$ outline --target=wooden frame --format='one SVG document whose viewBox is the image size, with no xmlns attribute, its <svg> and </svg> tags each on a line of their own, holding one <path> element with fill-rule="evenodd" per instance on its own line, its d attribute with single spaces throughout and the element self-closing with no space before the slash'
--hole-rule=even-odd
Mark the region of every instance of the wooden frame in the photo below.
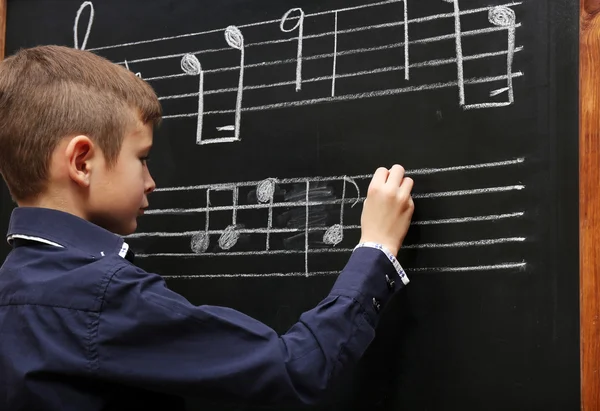
<svg viewBox="0 0 600 411">
<path fill-rule="evenodd" d="M 580 96 L 580 139 L 579 143 L 580 163 L 579 177 L 580 219 L 580 333 L 581 355 L 581 395 L 582 411 L 600 411 L 600 186 L 600 72 L 598 68 L 600 64 L 600 0 L 580 0 L 580 82 L 579 86 Z"/>
<path fill-rule="evenodd" d="M 6 25 L 7 0 L 0 0 L 0 60 L 4 59 L 5 51 L 5 47 Z"/>
</svg>

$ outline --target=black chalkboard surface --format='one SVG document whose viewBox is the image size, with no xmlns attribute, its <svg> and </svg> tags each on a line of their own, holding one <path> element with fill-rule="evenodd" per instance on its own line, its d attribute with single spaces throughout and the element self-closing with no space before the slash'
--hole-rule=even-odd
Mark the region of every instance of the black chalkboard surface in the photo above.
<svg viewBox="0 0 600 411">
<path fill-rule="evenodd" d="M 138 255 L 138 265 L 165 276 L 169 286 L 195 303 L 233 306 L 283 332 L 326 294 L 359 238 L 360 213 L 370 176 L 379 165 L 403 164 L 415 181 L 416 213 L 400 259 L 411 279 L 411 285 L 393 301 L 383 317 L 378 336 L 357 369 L 322 408 L 329 410 L 575 410 L 579 408 L 579 337 L 577 208 L 578 14 L 576 2 L 564 0 L 386 0 L 240 0 L 62 1 L 8 0 L 7 56 L 20 48 L 42 44 L 62 44 L 94 51 L 136 72 L 153 86 L 163 102 L 165 118 L 157 133 L 150 167 L 160 189 L 151 197 L 151 211 L 141 219 L 139 231 L 126 239 Z M 249 409 L 242 405 L 222 406 L 191 399 L 189 409 Z M 1 206 L 3 229 L 13 204 L 4 189 Z"/>
</svg>

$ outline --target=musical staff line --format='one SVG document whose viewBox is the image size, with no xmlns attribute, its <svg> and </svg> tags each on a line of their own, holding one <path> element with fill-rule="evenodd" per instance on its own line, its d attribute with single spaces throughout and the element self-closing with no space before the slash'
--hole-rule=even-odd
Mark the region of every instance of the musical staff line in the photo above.
<svg viewBox="0 0 600 411">
<path fill-rule="evenodd" d="M 515 213 L 495 214 L 481 216 L 438 219 L 429 220 L 413 221 L 410 225 L 431 225 L 458 224 L 482 222 L 495 221 L 523 217 L 526 212 L 513 212 Z M 128 239 L 154 237 L 189 237 L 195 235 L 198 231 L 187 231 L 183 232 L 140 232 L 122 237 Z M 297 228 L 270 228 L 238 229 L 239 234 L 281 234 L 305 232 L 305 229 Z M 327 231 L 328 227 L 309 227 L 308 232 L 320 232 Z M 361 228 L 360 225 L 346 225 L 342 226 L 343 231 L 350 230 L 356 230 Z M 220 235 L 226 232 L 224 230 L 207 230 L 208 235 Z"/>
<path fill-rule="evenodd" d="M 247 112 L 271 110 L 275 109 L 297 107 L 333 102 L 347 101 L 386 96 L 391 96 L 411 92 L 440 89 L 452 87 L 456 87 L 459 83 L 458 81 L 449 81 L 416 86 L 351 94 L 332 97 L 327 97 L 303 100 L 270 104 L 266 105 L 242 108 L 242 112 Z M 503 75 L 490 77 L 466 79 L 463 84 L 480 84 L 503 80 L 507 80 L 509 76 Z M 190 113 L 186 114 L 180 114 L 163 116 L 163 119 L 167 119 L 191 117 L 197 116 L 197 113 Z M 234 113 L 236 110 L 217 110 L 204 112 L 205 115 Z M 523 72 L 516 72 L 511 75 L 512 79 L 523 76 Z M 479 107 L 486 107 L 490 104 L 497 104 L 495 103 L 483 103 Z M 507 102 L 499 104 L 510 105 L 511 103 Z"/>
<path fill-rule="evenodd" d="M 162 277 L 166 279 L 200 279 L 204 278 L 208 279 L 219 278 L 252 278 L 287 277 L 301 277 L 336 276 L 340 274 L 340 271 L 317 271 L 307 274 L 303 272 L 277 273 L 263 273 L 241 274 L 234 273 L 230 274 L 203 274 L 163 275 Z M 404 268 L 409 273 L 419 273 L 432 272 L 437 273 L 450 272 L 468 272 L 472 271 L 477 272 L 517 269 L 524 270 L 527 265 L 527 262 L 507 262 L 498 264 L 474 266 L 440 267 L 432 267 Z"/>
<path fill-rule="evenodd" d="M 414 40 L 410 40 L 408 43 L 404 42 L 366 48 L 354 49 L 340 51 L 336 54 L 339 56 L 351 55 L 403 47 L 406 48 L 406 45 L 426 44 L 455 38 L 456 34 L 449 34 Z M 244 67 L 249 68 L 254 68 L 274 66 L 278 65 L 296 63 L 298 58 L 292 58 L 249 64 Z M 505 27 L 489 27 L 491 28 L 480 29 L 463 32 L 460 36 L 465 37 L 502 31 L 508 29 Z M 182 77 L 186 75 L 185 73 L 178 73 L 169 75 L 156 76 L 144 78 L 145 81 L 152 81 L 163 80 Z M 334 53 L 323 53 L 323 54 L 303 56 L 302 60 L 316 60 L 336 57 Z M 237 65 L 215 69 L 205 70 L 205 73 L 210 74 L 225 72 L 239 69 Z M 408 64 L 408 68 L 419 68 L 423 63 Z M 183 53 L 181 56 L 189 54 L 198 54 L 196 53 Z M 454 63 L 458 60 L 454 58 L 450 62 Z M 519 22 L 515 27 L 522 27 Z M 469 56 L 463 56 L 465 60 Z M 470 57 L 480 56 L 477 54 Z M 129 64 L 134 61 L 128 60 Z M 508 50 L 502 53 L 507 54 Z M 405 64 L 408 62 L 405 58 Z"/>
<path fill-rule="evenodd" d="M 97 47 L 86 49 L 90 51 L 95 51 L 112 49 L 132 46 L 165 41 L 204 35 L 219 33 L 223 32 L 225 28 L 218 28 L 204 31 L 164 37 L 146 40 L 137 41 Z M 371 4 L 326 11 L 306 14 L 304 18 L 307 18 L 336 13 L 341 13 L 356 10 L 369 8 L 401 2 L 403 0 L 387 0 Z M 409 20 L 409 23 L 420 23 L 442 18 L 450 18 L 454 17 L 454 13 L 443 13 L 436 15 L 423 17 Z M 255 27 L 270 24 L 280 23 L 281 18 L 252 23 L 237 25 L 240 28 L 244 28 Z M 489 10 L 490 6 L 461 11 L 461 15 L 466 15 Z M 511 7 L 521 5 L 522 1 L 502 4 L 502 6 Z"/>
<path fill-rule="evenodd" d="M 323 81 L 334 80 L 334 86 L 336 79 L 353 77 L 376 74 L 395 71 L 401 71 L 406 68 L 403 66 L 391 66 L 381 68 L 351 73 L 346 73 L 329 76 L 324 76 L 304 79 L 302 83 L 307 83 Z M 450 58 L 446 59 L 438 59 L 415 63 L 409 65 L 410 68 L 432 67 L 455 63 L 456 58 Z M 263 84 L 251 86 L 244 86 L 242 91 L 256 90 L 297 84 L 294 80 L 269 84 Z M 466 61 L 506 55 L 507 51 L 492 52 L 482 53 L 464 57 Z M 159 100 L 166 100 L 197 97 L 200 93 L 187 93 L 160 97 Z M 202 93 L 205 95 L 219 94 L 233 92 L 237 92 L 238 88 L 227 88 L 206 90 Z M 522 47 L 517 47 L 514 53 L 522 51 Z M 389 47 L 389 46 L 381 46 L 376 49 L 381 49 Z M 513 77 L 518 77 L 523 74 L 519 72 Z M 401 42 L 391 46 L 400 47 Z M 176 118 L 172 116 L 165 116 L 162 118 Z M 211 72 L 209 69 L 203 73 Z M 367 49 L 370 51 L 374 49 Z"/>
<path fill-rule="evenodd" d="M 233 252 L 229 251 L 219 252 L 207 252 L 199 254 L 195 253 L 158 253 L 136 254 L 136 257 L 142 258 L 159 257 L 170 257 L 189 258 L 196 257 L 249 256 L 272 255 L 314 254 L 333 253 L 348 253 L 353 251 L 353 248 L 310 248 L 302 250 L 275 250 L 243 251 Z M 448 243 L 427 243 L 404 245 L 400 249 L 433 249 L 462 248 L 488 246 L 512 243 L 519 243 L 527 241 L 525 237 L 508 237 L 506 238 L 487 239 L 468 241 L 460 241 Z M 305 257 L 305 265 L 308 260 Z M 305 267 L 307 272 L 309 268 Z"/>
<path fill-rule="evenodd" d="M 237 210 L 247 210 L 288 207 L 310 207 L 324 205 L 336 205 L 353 203 L 357 200 L 326 200 L 322 201 L 302 201 L 275 203 L 271 205 L 261 204 L 251 204 L 232 206 L 215 206 L 210 208 L 210 211 L 231 211 L 235 208 Z M 513 185 L 511 186 L 489 187 L 483 188 L 451 191 L 422 193 L 418 193 L 411 195 L 415 199 L 428 199 L 475 195 L 489 194 L 513 191 L 519 191 L 525 189 L 525 185 Z M 150 209 L 144 214 L 151 215 L 165 215 L 190 214 L 206 212 L 206 207 L 201 207 L 197 208 L 182 208 L 160 209 Z M 364 202 L 365 198 L 359 198 L 358 202 Z"/>
<path fill-rule="evenodd" d="M 526 158 L 520 157 L 509 160 L 456 166 L 433 168 L 427 168 L 409 169 L 405 171 L 406 176 L 429 175 L 441 173 L 479 170 L 492 168 L 505 167 L 523 164 Z M 229 189 L 234 186 L 245 187 L 258 186 L 266 180 L 261 181 L 250 181 L 234 183 L 221 183 L 186 186 L 165 187 L 157 188 L 154 193 L 164 192 L 202 190 L 210 189 L 219 190 Z M 373 174 L 362 174 L 364 175 L 348 176 L 311 177 L 309 181 L 316 182 L 322 182 L 339 181 L 345 178 L 349 178 L 354 180 L 369 179 L 373 177 Z M 289 184 L 306 182 L 307 177 L 302 178 L 292 178 L 278 179 L 270 178 L 268 179 L 280 184 Z"/>
</svg>

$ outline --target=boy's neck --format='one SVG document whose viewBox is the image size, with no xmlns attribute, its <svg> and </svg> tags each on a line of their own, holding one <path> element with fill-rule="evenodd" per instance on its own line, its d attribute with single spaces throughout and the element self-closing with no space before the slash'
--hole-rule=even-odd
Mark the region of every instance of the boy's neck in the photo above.
<svg viewBox="0 0 600 411">
<path fill-rule="evenodd" d="M 28 207 L 52 209 L 72 214 L 81 218 L 87 219 L 85 214 L 81 208 L 77 206 L 77 202 L 69 195 L 46 192 L 46 193 L 40 195 L 33 199 L 21 200 L 17 201 L 17 205 L 20 207 Z"/>
</svg>

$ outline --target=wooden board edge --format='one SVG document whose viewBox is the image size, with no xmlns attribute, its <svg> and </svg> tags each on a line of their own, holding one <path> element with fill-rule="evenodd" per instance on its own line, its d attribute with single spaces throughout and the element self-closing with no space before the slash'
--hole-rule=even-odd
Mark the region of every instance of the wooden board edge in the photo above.
<svg viewBox="0 0 600 411">
<path fill-rule="evenodd" d="M 7 4 L 7 0 L 0 0 L 0 60 L 4 59 L 5 53 L 6 31 L 6 26 Z"/>
<path fill-rule="evenodd" d="M 582 411 L 600 411 L 600 186 L 600 68 L 600 0 L 580 0 L 580 57 L 579 78 L 580 106 L 579 165 L 580 257 L 580 319 L 581 381 Z"/>
</svg>

